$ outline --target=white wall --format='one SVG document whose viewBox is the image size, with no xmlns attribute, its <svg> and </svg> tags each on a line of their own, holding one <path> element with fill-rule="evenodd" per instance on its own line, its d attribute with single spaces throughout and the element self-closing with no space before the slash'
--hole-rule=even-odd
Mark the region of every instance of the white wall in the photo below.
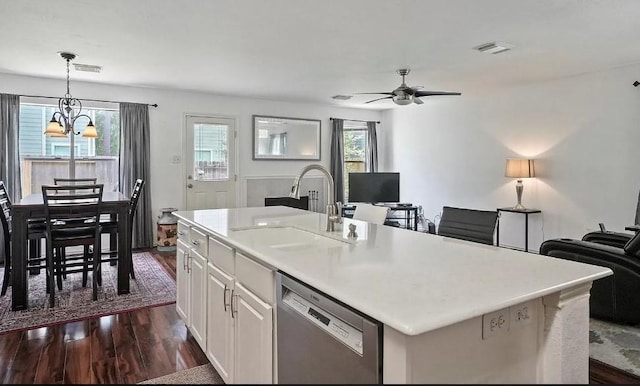
<svg viewBox="0 0 640 386">
<path fill-rule="evenodd" d="M 331 106 L 233 97 L 194 92 L 134 87 L 113 86 L 95 83 L 79 82 L 71 79 L 71 94 L 77 98 L 102 99 L 106 100 L 158 104 L 158 108 L 150 108 L 151 144 L 151 180 L 145 189 L 152 193 L 152 206 L 154 218 L 160 214 L 160 208 L 169 207 L 184 209 L 185 195 L 184 172 L 185 164 L 172 164 L 173 155 L 183 156 L 184 113 L 197 113 L 235 117 L 238 131 L 238 158 L 239 162 L 238 185 L 239 193 L 238 206 L 246 206 L 245 178 L 253 176 L 295 176 L 308 163 L 320 163 L 328 168 L 330 164 L 330 151 L 331 117 L 364 120 L 380 120 L 380 111 L 342 108 Z M 252 161 L 252 114 L 318 119 L 322 121 L 321 132 L 321 161 Z M 41 78 L 19 76 L 0 73 L 0 92 L 28 95 L 61 96 L 66 88 L 65 81 Z"/>
<path fill-rule="evenodd" d="M 536 159 L 537 178 L 523 180 L 524 186 L 523 203 L 526 207 L 542 209 L 542 215 L 531 215 L 529 248 L 537 251 L 542 240 L 557 237 L 579 238 L 602 221 L 609 229 L 624 231 L 624 226 L 633 224 L 640 185 L 640 89 L 632 86 L 633 81 L 640 78 L 640 66 L 630 66 L 602 72 L 515 87 L 462 89 L 462 96 L 423 98 L 425 104 L 407 106 L 384 112 L 382 119 L 386 128 L 380 142 L 380 153 L 390 156 L 382 167 L 401 173 L 401 200 L 423 205 L 425 217 L 433 220 L 444 205 L 493 210 L 516 204 L 515 180 L 503 176 L 507 157 L 527 157 Z M 524 246 L 524 215 L 504 214 L 501 221 L 500 242 L 519 247 Z"/>
</svg>

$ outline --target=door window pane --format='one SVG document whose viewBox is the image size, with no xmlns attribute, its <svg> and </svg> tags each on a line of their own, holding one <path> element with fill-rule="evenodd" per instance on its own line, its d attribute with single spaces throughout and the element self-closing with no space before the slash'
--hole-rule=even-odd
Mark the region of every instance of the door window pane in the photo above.
<svg viewBox="0 0 640 386">
<path fill-rule="evenodd" d="M 201 181 L 210 181 L 228 179 L 229 177 L 228 130 L 228 126 L 215 124 L 205 124 L 199 123 L 194 125 L 194 179 Z"/>
</svg>

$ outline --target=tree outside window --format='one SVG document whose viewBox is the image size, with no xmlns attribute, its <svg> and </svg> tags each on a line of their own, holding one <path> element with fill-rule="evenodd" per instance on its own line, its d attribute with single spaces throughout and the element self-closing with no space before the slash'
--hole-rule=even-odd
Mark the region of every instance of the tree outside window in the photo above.
<svg viewBox="0 0 640 386">
<path fill-rule="evenodd" d="M 366 158 L 367 148 L 367 132 L 366 127 L 360 128 L 349 129 L 345 129 L 343 133 L 344 155 L 344 168 L 343 172 L 344 180 L 345 198 L 348 203 L 349 172 L 366 172 L 368 169 Z"/>
</svg>

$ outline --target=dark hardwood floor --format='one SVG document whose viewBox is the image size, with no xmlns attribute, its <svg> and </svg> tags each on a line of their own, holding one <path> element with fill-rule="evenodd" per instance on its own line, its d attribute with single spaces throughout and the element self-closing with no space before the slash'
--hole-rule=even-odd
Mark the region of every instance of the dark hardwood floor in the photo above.
<svg viewBox="0 0 640 386">
<path fill-rule="evenodd" d="M 208 359 L 190 334 L 175 310 L 175 304 L 123 313 L 31 330 L 0 335 L 0 382 L 5 383 L 81 383 L 86 384 L 109 383 L 135 383 L 208 363 Z M 175 278 L 175 254 L 161 254 L 153 250 L 153 254 Z"/>
<path fill-rule="evenodd" d="M 69 383 L 95 384 L 136 383 L 208 363 L 208 359 L 190 334 L 175 310 L 175 304 L 156 307 L 25 331 L 9 333 L 0 335 L 0 380 L 3 384 L 14 383 L 48 383 L 52 384 Z M 590 384 L 640 384 L 640 377 L 617 369 L 598 361 L 590 360 Z M 175 279 L 176 253 L 160 253 L 153 249 L 152 254 Z"/>
</svg>

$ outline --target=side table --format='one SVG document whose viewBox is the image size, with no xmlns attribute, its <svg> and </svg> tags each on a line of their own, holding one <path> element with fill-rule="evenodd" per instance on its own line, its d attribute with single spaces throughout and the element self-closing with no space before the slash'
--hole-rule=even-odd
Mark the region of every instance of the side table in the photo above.
<svg viewBox="0 0 640 386">
<path fill-rule="evenodd" d="M 528 253 L 528 239 L 529 233 L 528 228 L 529 216 L 530 214 L 543 213 L 538 209 L 521 209 L 521 210 L 510 207 L 504 207 L 502 208 L 497 208 L 498 214 L 500 218 L 500 211 L 501 212 L 519 213 L 525 215 L 525 247 L 524 251 Z M 496 246 L 499 246 L 499 237 L 500 219 L 498 218 L 496 234 Z"/>
</svg>

